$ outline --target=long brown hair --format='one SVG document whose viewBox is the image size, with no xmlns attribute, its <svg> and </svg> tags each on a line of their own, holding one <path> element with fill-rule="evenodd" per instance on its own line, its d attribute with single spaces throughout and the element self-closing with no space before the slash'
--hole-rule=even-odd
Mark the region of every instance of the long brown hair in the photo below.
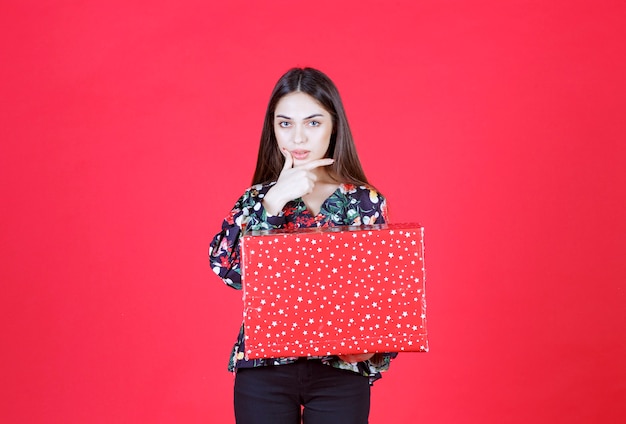
<svg viewBox="0 0 626 424">
<path fill-rule="evenodd" d="M 328 150 L 325 156 L 335 159 L 334 163 L 329 166 L 331 175 L 342 183 L 350 183 L 358 185 L 369 185 L 359 160 L 342 102 L 338 91 L 334 83 L 321 71 L 311 68 L 292 68 L 279 79 L 272 92 L 266 112 L 258 153 L 257 162 L 252 184 L 267 183 L 277 180 L 284 163 L 284 158 L 279 150 L 274 131 L 274 115 L 277 104 L 283 96 L 293 92 L 302 92 L 311 96 L 333 117 L 333 129 Z"/>
</svg>

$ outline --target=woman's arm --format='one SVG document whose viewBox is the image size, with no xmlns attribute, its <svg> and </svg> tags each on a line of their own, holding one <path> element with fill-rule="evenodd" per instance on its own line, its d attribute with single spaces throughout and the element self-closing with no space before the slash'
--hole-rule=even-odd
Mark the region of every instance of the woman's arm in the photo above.
<svg viewBox="0 0 626 424">
<path fill-rule="evenodd" d="M 246 230 L 264 230 L 281 228 L 285 221 L 283 216 L 269 216 L 263 207 L 262 200 L 270 186 L 256 185 L 245 192 L 236 203 L 226 218 L 223 220 L 221 230 L 213 239 L 210 245 L 209 252 L 210 263 L 213 270 L 226 284 L 236 289 L 241 289 L 240 248 L 239 241 Z"/>
<path fill-rule="evenodd" d="M 350 210 L 356 213 L 352 223 L 365 224 L 383 224 L 387 222 L 387 210 L 385 198 L 375 190 L 362 188 L 356 202 L 349 202 L 355 208 Z M 383 355 L 391 355 L 385 353 L 376 355 L 372 354 L 362 354 L 340 355 L 339 358 L 344 361 L 350 363 L 369 361 L 373 363 L 380 363 Z"/>
</svg>

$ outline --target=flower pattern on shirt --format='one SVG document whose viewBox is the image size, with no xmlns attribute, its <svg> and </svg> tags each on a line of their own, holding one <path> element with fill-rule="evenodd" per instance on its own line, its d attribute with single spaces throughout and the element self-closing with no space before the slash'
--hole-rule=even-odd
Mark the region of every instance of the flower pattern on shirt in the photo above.
<svg viewBox="0 0 626 424">
<path fill-rule="evenodd" d="M 262 200 L 267 192 L 275 183 L 263 185 L 259 184 L 250 188 L 238 199 L 233 208 L 223 221 L 221 231 L 212 240 L 209 251 L 209 257 L 213 271 L 222 278 L 226 284 L 236 289 L 241 289 L 240 249 L 239 242 L 241 235 L 246 231 L 280 229 L 293 229 L 319 227 L 331 227 L 345 225 L 368 225 L 387 223 L 386 199 L 372 187 L 342 184 L 322 203 L 319 214 L 315 215 L 310 212 L 301 198 L 288 202 L 277 216 L 269 215 L 263 206 Z M 312 357 L 334 367 L 353 371 L 369 378 L 371 383 L 380 377 L 380 373 L 388 369 L 391 358 L 395 357 L 397 353 L 384 353 L 376 355 L 369 360 L 357 363 L 348 363 L 335 356 Z M 247 360 L 244 357 L 244 335 L 242 326 L 229 361 L 229 370 L 233 372 L 236 368 L 287 364 L 295 362 L 298 358 L 291 357 L 279 358 L 267 358 Z"/>
</svg>

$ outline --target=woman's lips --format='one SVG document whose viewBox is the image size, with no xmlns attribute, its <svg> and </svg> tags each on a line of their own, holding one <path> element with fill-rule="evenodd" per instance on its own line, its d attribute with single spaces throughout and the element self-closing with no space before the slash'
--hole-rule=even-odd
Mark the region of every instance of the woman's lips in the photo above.
<svg viewBox="0 0 626 424">
<path fill-rule="evenodd" d="M 293 150 L 295 151 L 291 151 L 291 153 L 294 159 L 301 160 L 302 160 L 306 159 L 310 152 L 311 151 L 301 150 Z"/>
</svg>

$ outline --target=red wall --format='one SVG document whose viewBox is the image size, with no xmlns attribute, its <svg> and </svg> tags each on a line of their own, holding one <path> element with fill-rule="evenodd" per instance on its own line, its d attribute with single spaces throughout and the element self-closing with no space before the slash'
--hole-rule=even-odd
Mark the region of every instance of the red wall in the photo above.
<svg viewBox="0 0 626 424">
<path fill-rule="evenodd" d="M 372 423 L 614 423 L 626 421 L 626 118 L 625 7 L 621 1 L 377 1 L 255 2 L 158 1 L 145 1 L 12 1 L 0 5 L 0 142 L 2 327 L 0 421 L 10 423 L 232 423 L 232 377 L 224 367 L 241 318 L 241 294 L 225 287 L 209 268 L 206 248 L 224 216 L 251 178 L 265 105 L 275 80 L 291 66 L 313 65 L 327 72 L 340 87 L 368 176 L 387 195 L 394 222 L 419 221 L 426 226 L 430 353 L 401 355 L 373 391 Z"/>
</svg>

